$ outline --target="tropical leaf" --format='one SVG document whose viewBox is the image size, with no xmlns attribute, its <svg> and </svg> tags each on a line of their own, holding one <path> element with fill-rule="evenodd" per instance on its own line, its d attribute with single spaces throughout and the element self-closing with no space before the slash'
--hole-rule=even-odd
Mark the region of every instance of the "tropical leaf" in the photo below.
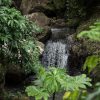
<svg viewBox="0 0 100 100">
<path fill-rule="evenodd" d="M 83 66 L 83 70 L 86 70 L 84 69 L 88 68 L 89 74 L 100 62 L 100 56 L 96 55 L 91 55 L 93 56 L 89 56 L 87 57 L 85 62 Z"/>
</svg>

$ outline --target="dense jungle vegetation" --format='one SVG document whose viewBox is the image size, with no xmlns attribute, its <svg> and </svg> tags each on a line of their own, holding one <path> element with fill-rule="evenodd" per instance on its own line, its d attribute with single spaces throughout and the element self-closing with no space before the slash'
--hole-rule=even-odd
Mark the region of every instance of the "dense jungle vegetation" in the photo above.
<svg viewBox="0 0 100 100">
<path fill-rule="evenodd" d="M 84 0 L 0 0 L 0 100 L 58 100 L 55 96 L 58 96 L 59 100 L 98 100 L 100 99 L 100 45 L 100 16 L 99 12 L 100 10 L 100 6 L 98 2 L 100 0 L 88 0 L 90 1 Z M 62 68 L 54 66 L 45 67 L 42 63 L 41 59 L 42 59 L 44 49 L 47 41 L 51 39 L 52 32 L 51 31 L 52 27 L 56 27 L 58 28 L 62 27 L 66 27 L 70 29 L 66 34 L 63 40 L 67 41 L 71 38 L 70 46 L 69 50 L 68 67 Z M 74 32 L 70 33 L 73 28 Z M 40 45 L 43 44 L 44 48 Z M 71 71 L 73 73 L 70 73 L 70 69 Z M 62 95 L 58 94 L 61 93 Z"/>
</svg>

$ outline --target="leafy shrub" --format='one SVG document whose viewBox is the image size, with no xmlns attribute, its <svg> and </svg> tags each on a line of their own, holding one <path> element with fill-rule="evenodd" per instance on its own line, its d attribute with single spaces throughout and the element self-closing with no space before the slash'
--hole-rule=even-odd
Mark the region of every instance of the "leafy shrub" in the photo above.
<svg viewBox="0 0 100 100">
<path fill-rule="evenodd" d="M 12 0 L 0 0 L 0 6 L 9 6 L 11 4 Z"/>
<path fill-rule="evenodd" d="M 79 90 L 80 88 L 84 88 L 85 90 L 86 86 L 86 85 L 91 86 L 90 81 L 90 79 L 86 77 L 86 75 L 74 76 L 74 77 L 67 75 L 64 69 L 56 68 L 52 67 L 48 70 L 46 72 L 45 68 L 43 68 L 41 67 L 36 81 L 35 82 L 35 86 L 28 86 L 26 89 L 26 93 L 27 91 L 28 96 L 35 96 L 36 100 L 40 100 L 40 99 L 44 98 L 44 100 L 48 100 L 48 96 L 49 98 L 50 94 L 56 93 L 55 92 L 66 90 L 65 91 L 71 90 L 69 91 Z"/>
<path fill-rule="evenodd" d="M 39 53 L 38 50 L 34 37 L 33 33 L 36 32 L 40 32 L 41 30 L 41 28 L 37 28 L 39 27 L 34 23 L 28 20 L 28 19 L 21 15 L 20 11 L 16 10 L 15 8 L 11 8 L 8 6 L 0 6 L 0 49 L 1 47 L 0 52 L 0 63 L 5 64 L 11 63 L 12 64 L 17 64 L 23 68 L 24 68 L 27 73 L 31 71 L 35 65 L 37 62 L 38 64 L 38 57 Z M 1 0 L 1 4 L 6 3 L 8 3 L 12 1 L 10 0 Z"/>
</svg>

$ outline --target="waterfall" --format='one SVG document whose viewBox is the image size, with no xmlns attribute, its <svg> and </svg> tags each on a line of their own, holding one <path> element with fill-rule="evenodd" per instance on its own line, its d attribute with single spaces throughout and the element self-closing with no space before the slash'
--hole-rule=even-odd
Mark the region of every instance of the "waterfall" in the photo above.
<svg viewBox="0 0 100 100">
<path fill-rule="evenodd" d="M 66 45 L 63 40 L 54 41 L 50 40 L 49 40 L 46 45 L 43 55 L 42 62 L 45 67 L 46 67 L 50 66 L 55 67 L 65 68 L 67 65 L 68 54 L 68 50 Z"/>
</svg>

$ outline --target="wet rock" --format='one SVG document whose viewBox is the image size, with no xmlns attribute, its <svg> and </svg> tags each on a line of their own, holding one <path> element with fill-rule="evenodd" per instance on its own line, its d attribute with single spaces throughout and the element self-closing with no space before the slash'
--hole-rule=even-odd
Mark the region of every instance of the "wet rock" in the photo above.
<svg viewBox="0 0 100 100">
<path fill-rule="evenodd" d="M 52 20 L 51 18 L 50 25 L 54 27 L 56 26 L 57 27 L 61 27 L 59 28 L 64 27 L 66 26 L 66 23 L 64 19 L 59 19 L 53 18 Z"/>
</svg>

